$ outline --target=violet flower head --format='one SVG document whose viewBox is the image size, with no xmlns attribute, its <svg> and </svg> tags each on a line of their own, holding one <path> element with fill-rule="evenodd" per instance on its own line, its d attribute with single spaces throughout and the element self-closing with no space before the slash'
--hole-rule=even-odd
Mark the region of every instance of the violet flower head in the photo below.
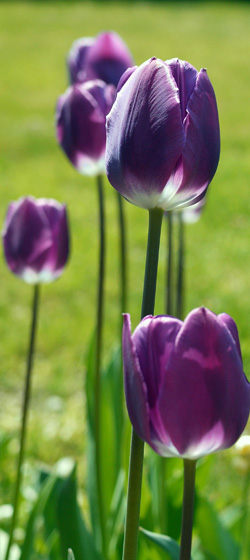
<svg viewBox="0 0 250 560">
<path fill-rule="evenodd" d="M 3 234 L 3 245 L 6 262 L 10 270 L 29 284 L 49 283 L 61 275 L 68 259 L 69 253 L 69 236 L 67 214 L 65 206 L 52 199 L 36 199 L 30 196 L 25 198 L 21 198 L 15 202 L 10 203 L 7 212 Z"/>
<path fill-rule="evenodd" d="M 130 202 L 145 209 L 160 208 L 166 211 L 189 206 L 199 201 L 205 194 L 206 190 L 214 175 L 218 165 L 220 150 L 220 139 L 218 115 L 214 91 L 205 69 L 198 71 L 188 62 L 174 59 L 164 62 L 160 59 L 152 58 L 140 66 L 130 70 L 118 85 L 116 100 L 107 119 L 107 135 L 106 168 L 110 183 Z"/>
<path fill-rule="evenodd" d="M 108 84 L 112 84 L 116 87 L 122 75 L 127 68 L 134 65 L 132 56 L 128 48 L 125 43 L 117 33 L 112 32 L 102 32 L 95 38 L 82 38 L 74 42 L 68 56 L 67 60 L 70 78 L 72 84 L 94 79 L 100 79 Z"/>
<path fill-rule="evenodd" d="M 131 336 L 129 315 L 124 315 L 123 342 L 123 357 L 126 401 L 131 422 L 137 434 L 159 454 L 166 457 L 175 456 L 194 459 L 231 446 L 236 442 L 243 430 L 248 419 L 250 406 L 250 386 L 243 371 L 242 361 L 237 328 L 232 318 L 226 314 L 216 315 L 207 309 L 201 308 L 192 311 L 183 322 L 168 316 L 144 317 Z"/>
<path fill-rule="evenodd" d="M 56 114 L 57 140 L 64 152 L 71 162 L 80 173 L 91 176 L 95 176 L 105 172 L 106 129 L 105 128 L 106 116 L 110 110 L 115 97 L 115 90 L 114 86 L 105 84 L 102 80 L 92 80 L 87 82 L 69 87 L 64 94 L 58 100 Z"/>
</svg>

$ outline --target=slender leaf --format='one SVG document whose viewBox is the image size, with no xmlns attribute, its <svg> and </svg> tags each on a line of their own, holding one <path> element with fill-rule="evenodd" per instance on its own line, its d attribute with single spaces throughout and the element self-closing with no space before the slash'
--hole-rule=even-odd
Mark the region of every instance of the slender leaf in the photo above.
<svg viewBox="0 0 250 560">
<path fill-rule="evenodd" d="M 33 545 L 34 537 L 35 533 L 36 523 L 38 519 L 42 514 L 44 510 L 51 493 L 57 482 L 56 476 L 52 475 L 46 479 L 43 484 L 40 492 L 31 512 L 26 529 L 25 535 L 25 539 L 23 545 L 20 560 L 29 560 L 30 556 L 33 551 Z"/>
<path fill-rule="evenodd" d="M 73 549 L 75 560 L 101 560 L 101 555 L 97 552 L 93 536 L 87 528 L 82 516 L 77 500 L 77 493 L 76 470 L 75 467 L 69 477 L 64 480 L 60 490 L 57 506 L 57 515 L 58 527 L 60 535 L 61 548 L 63 558 L 68 559 L 68 550 Z"/>
<path fill-rule="evenodd" d="M 68 553 L 68 560 L 75 560 L 74 554 L 71 548 L 70 550 L 69 548 Z"/>
<path fill-rule="evenodd" d="M 110 537 L 109 540 L 109 553 L 111 557 L 116 549 L 118 540 L 121 535 L 122 530 L 124 526 L 125 515 L 126 507 L 126 497 L 124 488 L 125 484 L 125 473 L 122 469 L 118 475 L 116 486 L 114 492 L 113 498 L 111 504 L 110 513 L 108 523 L 108 528 Z"/>
<path fill-rule="evenodd" d="M 167 554 L 167 558 L 169 558 L 169 560 L 179 560 L 180 551 L 180 547 L 178 543 L 170 537 L 151 532 L 146 530 L 142 528 L 140 528 L 140 530 L 145 537 L 164 550 Z"/>
<path fill-rule="evenodd" d="M 239 547 L 230 533 L 222 523 L 221 520 L 211 504 L 203 497 L 199 497 L 197 500 L 195 515 L 195 522 L 203 548 L 213 557 L 213 556 L 218 560 L 238 560 L 239 556 Z"/>
</svg>

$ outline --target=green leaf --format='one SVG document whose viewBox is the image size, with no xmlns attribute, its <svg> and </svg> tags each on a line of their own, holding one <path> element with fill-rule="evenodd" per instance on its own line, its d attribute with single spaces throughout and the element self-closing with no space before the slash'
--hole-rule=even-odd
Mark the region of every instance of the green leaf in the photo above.
<svg viewBox="0 0 250 560">
<path fill-rule="evenodd" d="M 58 498 L 57 509 L 57 519 L 60 536 L 61 547 L 63 558 L 68 559 L 68 550 L 73 549 L 75 560 L 102 560 L 101 556 L 97 551 L 95 545 L 94 537 L 87 528 L 82 516 L 77 499 L 77 492 L 76 469 L 75 466 L 71 473 L 62 483 Z"/>
<path fill-rule="evenodd" d="M 101 436 L 100 440 L 101 452 L 101 465 L 102 479 L 103 501 L 105 509 L 104 514 L 106 520 L 110 518 L 110 510 L 114 492 L 117 481 L 117 476 L 121 469 L 123 448 L 125 411 L 123 391 L 121 351 L 119 348 L 114 350 L 110 361 L 108 365 L 101 373 Z M 96 542 L 101 543 L 101 538 L 99 512 L 97 498 L 98 494 L 97 490 L 96 471 L 96 453 L 94 431 L 94 385 L 95 363 L 95 335 L 92 339 L 89 349 L 87 364 L 86 384 L 87 404 L 87 490 L 90 507 L 92 529 L 95 536 Z M 112 538 L 113 530 L 109 537 Z"/>
<path fill-rule="evenodd" d="M 25 539 L 23 545 L 20 560 L 29 560 L 30 556 L 33 551 L 33 544 L 37 520 L 42 514 L 45 508 L 51 493 L 57 482 L 56 476 L 52 475 L 46 479 L 43 484 L 38 498 L 35 503 L 32 509 L 28 522 L 26 529 L 25 535 Z"/>
<path fill-rule="evenodd" d="M 110 512 L 108 521 L 109 539 L 109 555 L 112 556 L 117 548 L 117 543 L 122 531 L 124 526 L 126 507 L 126 497 L 124 488 L 125 486 L 125 474 L 124 470 L 121 470 L 118 476 L 111 504 Z"/>
<path fill-rule="evenodd" d="M 161 548 L 166 552 L 168 556 L 166 557 L 172 560 L 179 560 L 180 552 L 180 547 L 178 543 L 170 537 L 151 532 L 146 530 L 142 528 L 140 528 L 140 530 L 145 537 Z"/>
<path fill-rule="evenodd" d="M 239 548 L 237 544 L 230 533 L 222 523 L 218 515 L 211 504 L 204 498 L 198 497 L 195 512 L 195 522 L 202 545 L 205 551 L 209 552 L 210 555 L 218 560 L 238 560 L 239 556 Z"/>
</svg>

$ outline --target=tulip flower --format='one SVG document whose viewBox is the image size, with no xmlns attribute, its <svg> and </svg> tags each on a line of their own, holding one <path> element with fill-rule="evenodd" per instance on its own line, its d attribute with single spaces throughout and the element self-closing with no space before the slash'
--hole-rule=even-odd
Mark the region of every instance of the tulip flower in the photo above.
<svg viewBox="0 0 250 560">
<path fill-rule="evenodd" d="M 151 58 L 140 66 L 128 71 L 118 84 L 116 100 L 107 119 L 107 135 L 106 168 L 110 183 L 130 202 L 145 209 L 159 208 L 165 211 L 183 208 L 199 201 L 205 194 L 206 190 L 214 175 L 218 165 L 220 149 L 220 139 L 217 107 L 214 91 L 205 69 L 198 71 L 189 63 L 176 59 L 172 59 L 165 62 L 155 58 Z"/>
<path fill-rule="evenodd" d="M 216 315 L 207 309 L 201 308 L 192 311 L 183 322 L 168 316 L 147 317 L 142 320 L 131 337 L 129 315 L 124 316 L 123 351 L 125 390 L 128 412 L 135 431 L 145 441 L 160 455 L 166 457 L 175 456 L 193 460 L 216 451 L 230 447 L 237 441 L 245 426 L 249 415 L 250 403 L 250 387 L 243 370 L 237 327 L 232 318 L 226 314 Z"/>
<path fill-rule="evenodd" d="M 126 69 L 134 64 L 132 56 L 126 45 L 119 35 L 114 32 L 102 32 L 95 38 L 81 38 L 74 42 L 70 51 L 67 61 L 71 83 L 81 83 L 88 80 L 96 79 L 100 79 L 108 84 L 112 84 L 116 87 L 122 75 Z"/>
<path fill-rule="evenodd" d="M 11 271 L 29 284 L 35 284 L 51 282 L 61 275 L 63 271 L 67 261 L 69 253 L 69 237 L 66 210 L 65 205 L 61 205 L 57 201 L 49 199 L 36 199 L 30 196 L 11 203 L 8 208 L 3 235 L 3 243 L 5 256 L 7 264 Z"/>
<path fill-rule="evenodd" d="M 105 164 L 106 132 L 105 128 L 106 116 L 110 110 L 114 100 L 115 94 L 115 88 L 111 85 L 108 86 L 103 82 L 99 80 L 93 80 L 68 88 L 64 95 L 59 98 L 57 105 L 56 117 L 57 133 L 57 139 L 63 150 L 71 162 L 80 173 L 91 176 L 96 176 L 105 172 Z"/>
</svg>

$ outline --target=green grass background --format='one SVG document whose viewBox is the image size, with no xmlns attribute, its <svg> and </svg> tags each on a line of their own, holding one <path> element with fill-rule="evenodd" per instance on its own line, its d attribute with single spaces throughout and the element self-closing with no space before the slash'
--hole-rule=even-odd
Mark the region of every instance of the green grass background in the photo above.
<svg viewBox="0 0 250 560">
<path fill-rule="evenodd" d="M 209 189 L 207 206 L 200 222 L 186 227 L 187 260 L 186 265 L 186 312 L 197 306 L 205 305 L 217 313 L 225 311 L 233 316 L 238 325 L 246 374 L 250 377 L 250 123 L 250 7 L 249 3 L 163 2 L 112 3 L 106 2 L 9 2 L 0 2 L 0 41 L 1 63 L 0 94 L 0 219 L 2 224 L 9 201 L 28 194 L 40 197 L 52 197 L 67 203 L 70 214 L 72 250 L 69 266 L 60 280 L 42 288 L 42 293 L 29 427 L 28 451 L 31 458 L 52 463 L 67 454 L 81 459 L 84 448 L 84 396 L 83 391 L 85 354 L 95 321 L 95 300 L 97 277 L 98 221 L 96 184 L 94 180 L 80 176 L 68 162 L 56 143 L 54 127 L 54 110 L 57 98 L 67 87 L 65 57 L 74 39 L 83 36 L 93 36 L 105 29 L 115 29 L 128 44 L 138 65 L 151 56 L 167 59 L 175 56 L 190 61 L 196 68 L 206 67 L 217 96 L 221 128 L 221 157 L 217 173 Z M 11 435 L 8 459 L 3 467 L 5 485 L 12 481 L 13 463 L 16 454 L 21 395 L 30 318 L 31 288 L 9 273 L 2 256 L 0 262 L 0 425 L 3 432 Z M 105 360 L 119 336 L 120 313 L 119 304 L 119 239 L 118 235 L 116 193 L 106 180 L 105 193 L 108 221 L 108 251 L 105 318 Z M 129 258 L 129 302 L 127 311 L 131 313 L 133 328 L 139 322 L 147 232 L 147 212 L 125 203 L 128 232 Z M 166 232 L 163 230 L 156 308 L 156 313 L 164 313 L 164 292 L 166 249 Z"/>
</svg>

